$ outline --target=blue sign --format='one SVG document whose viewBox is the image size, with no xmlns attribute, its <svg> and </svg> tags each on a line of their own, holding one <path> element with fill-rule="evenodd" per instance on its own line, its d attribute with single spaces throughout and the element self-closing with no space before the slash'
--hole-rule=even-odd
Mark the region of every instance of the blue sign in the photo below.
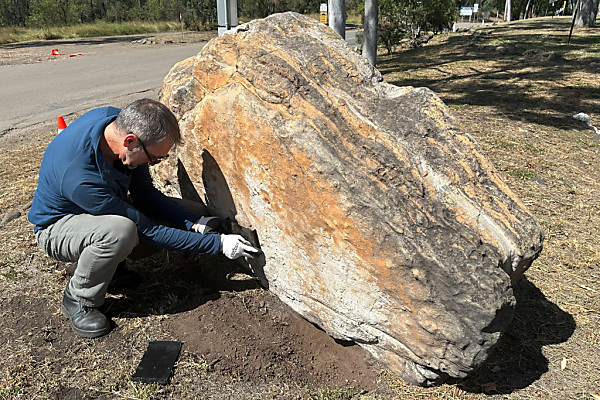
<svg viewBox="0 0 600 400">
<path fill-rule="evenodd" d="M 460 15 L 463 16 L 471 16 L 473 13 L 473 7 L 461 7 L 460 11 Z"/>
</svg>

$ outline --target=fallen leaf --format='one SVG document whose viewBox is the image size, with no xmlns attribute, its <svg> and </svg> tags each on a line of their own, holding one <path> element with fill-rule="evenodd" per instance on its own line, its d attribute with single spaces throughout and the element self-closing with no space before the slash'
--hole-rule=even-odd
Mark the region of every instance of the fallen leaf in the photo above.
<svg viewBox="0 0 600 400">
<path fill-rule="evenodd" d="M 489 394 L 495 392 L 497 392 L 497 386 L 495 382 L 491 382 L 482 385 L 482 389 L 485 394 Z"/>
<path fill-rule="evenodd" d="M 563 357 L 562 361 L 561 362 L 561 370 L 564 370 L 566 368 L 567 364 L 567 359 Z"/>
</svg>

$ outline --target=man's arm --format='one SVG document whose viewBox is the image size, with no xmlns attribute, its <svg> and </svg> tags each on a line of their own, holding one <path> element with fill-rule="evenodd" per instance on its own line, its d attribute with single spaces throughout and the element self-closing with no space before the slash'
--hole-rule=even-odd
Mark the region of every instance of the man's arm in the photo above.
<svg viewBox="0 0 600 400">
<path fill-rule="evenodd" d="M 154 187 L 148 166 L 144 165 L 139 167 L 132 171 L 131 180 L 129 191 L 136 207 L 145 214 L 154 218 L 168 222 L 183 229 L 192 230 L 192 226 L 197 222 L 201 215 L 197 215 L 185 209 Z"/>
<path fill-rule="evenodd" d="M 219 235 L 203 234 L 165 226 L 156 223 L 122 199 L 108 186 L 102 186 L 95 182 L 87 182 L 83 181 L 72 187 L 65 188 L 64 192 L 70 194 L 70 200 L 92 215 L 119 215 L 130 219 L 136 224 L 140 240 L 154 245 L 158 247 L 173 250 L 184 250 L 215 255 L 219 253 L 221 248 L 221 240 Z"/>
</svg>

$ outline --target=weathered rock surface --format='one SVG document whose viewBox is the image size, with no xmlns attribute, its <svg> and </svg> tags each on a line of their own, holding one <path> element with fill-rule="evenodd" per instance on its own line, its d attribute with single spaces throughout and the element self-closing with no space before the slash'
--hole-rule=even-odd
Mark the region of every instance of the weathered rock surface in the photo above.
<svg viewBox="0 0 600 400">
<path fill-rule="evenodd" d="M 210 41 L 197 56 L 178 63 L 165 79 L 161 98 L 179 117 L 186 143 L 177 150 L 179 169 L 162 166 L 158 173 L 164 188 L 176 189 L 186 197 L 202 197 L 211 212 L 256 230 L 266 259 L 251 265 L 264 284 L 295 310 L 336 338 L 355 341 L 411 382 L 427 386 L 449 377 L 463 377 L 482 362 L 511 320 L 515 303 L 511 285 L 530 265 L 542 249 L 543 232 L 522 203 L 502 181 L 473 139 L 459 129 L 444 103 L 427 88 L 398 87 L 382 82 L 379 72 L 348 47 L 340 37 L 324 25 L 295 13 L 285 13 L 244 24 L 233 33 Z"/>
</svg>

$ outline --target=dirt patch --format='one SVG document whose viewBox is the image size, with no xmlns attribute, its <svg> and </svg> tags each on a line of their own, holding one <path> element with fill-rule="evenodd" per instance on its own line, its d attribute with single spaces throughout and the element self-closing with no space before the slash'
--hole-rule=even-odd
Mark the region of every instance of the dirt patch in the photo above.
<svg viewBox="0 0 600 400">
<path fill-rule="evenodd" d="M 215 372 L 253 383 L 265 383 L 275 380 L 302 385 L 324 385 L 334 387 L 350 386 L 371 391 L 375 389 L 378 376 L 372 368 L 374 361 L 356 345 L 336 343 L 331 337 L 291 311 L 270 293 L 260 289 L 256 292 L 235 294 L 225 293 L 218 295 L 199 295 L 191 301 L 200 304 L 191 311 L 173 316 L 166 322 L 167 330 L 184 342 L 188 351 L 201 355 Z"/>
</svg>

